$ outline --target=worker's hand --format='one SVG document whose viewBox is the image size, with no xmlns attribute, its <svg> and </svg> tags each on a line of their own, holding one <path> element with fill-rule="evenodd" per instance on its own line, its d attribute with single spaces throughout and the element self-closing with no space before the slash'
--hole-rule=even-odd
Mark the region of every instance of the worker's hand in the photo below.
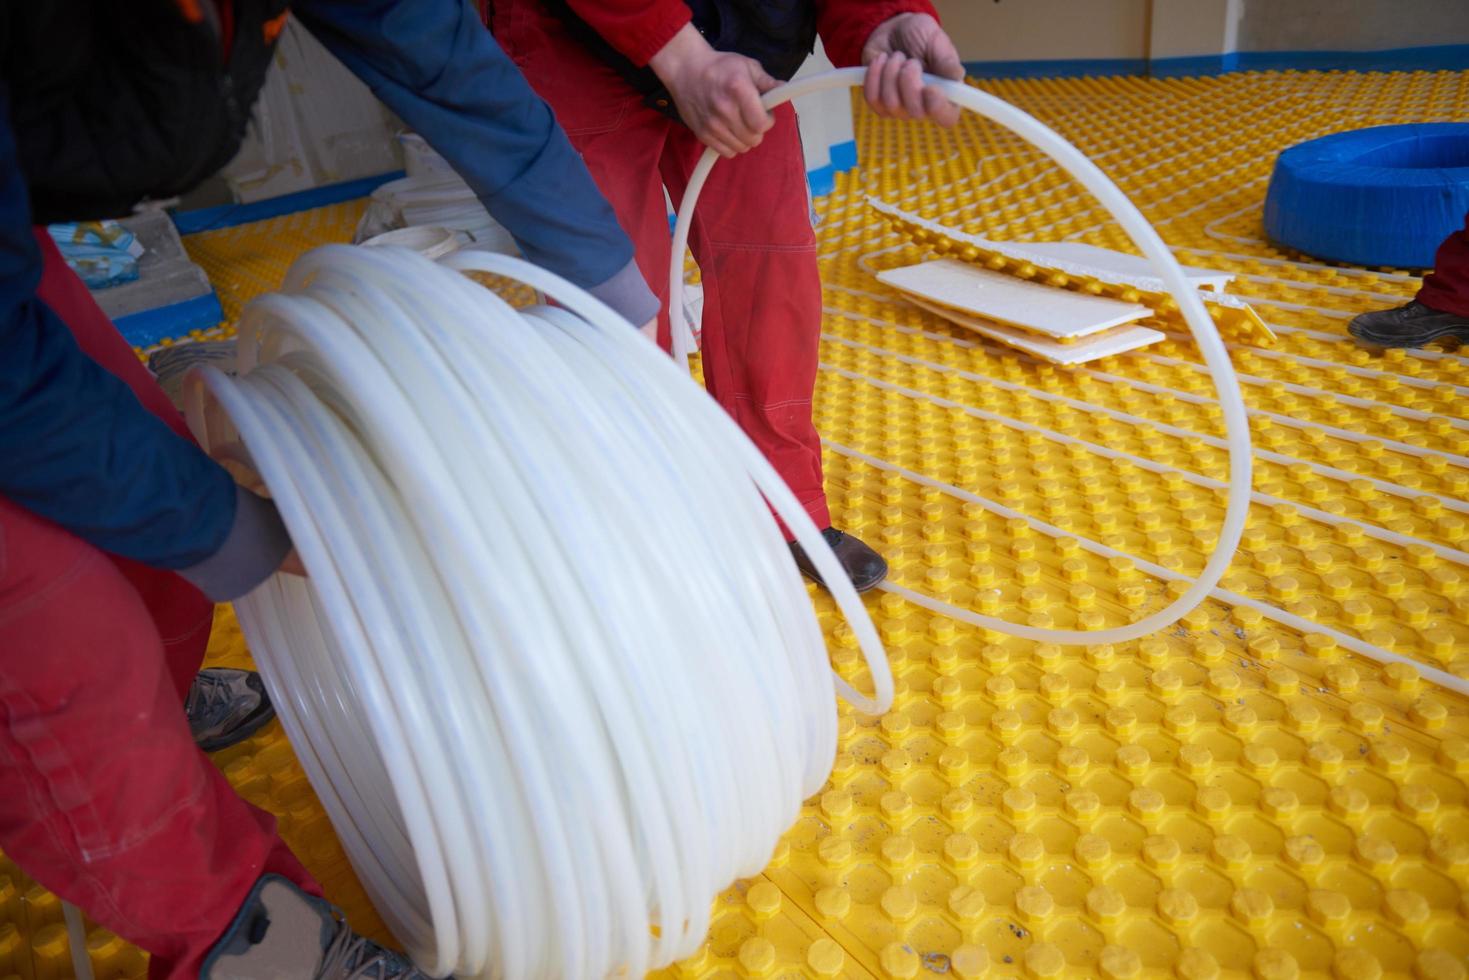
<svg viewBox="0 0 1469 980">
<path fill-rule="evenodd" d="M 756 147 L 773 124 L 773 119 L 759 103 L 760 95 L 780 84 L 767 74 L 756 60 L 741 55 L 715 51 L 691 24 L 686 24 L 648 63 L 672 95 L 681 117 L 701 141 L 727 159 Z"/>
<path fill-rule="evenodd" d="M 862 62 L 868 69 L 863 92 L 869 104 L 879 115 L 902 119 L 930 118 L 945 126 L 952 126 L 958 121 L 960 110 L 935 87 L 923 85 L 922 76 L 925 72 L 953 80 L 963 80 L 964 70 L 953 42 L 934 18 L 928 14 L 903 13 L 884 21 L 869 35 L 862 52 Z"/>
<path fill-rule="evenodd" d="M 277 571 L 284 573 L 302 577 L 306 577 L 307 573 L 296 549 L 292 548 L 283 560 Z"/>
</svg>

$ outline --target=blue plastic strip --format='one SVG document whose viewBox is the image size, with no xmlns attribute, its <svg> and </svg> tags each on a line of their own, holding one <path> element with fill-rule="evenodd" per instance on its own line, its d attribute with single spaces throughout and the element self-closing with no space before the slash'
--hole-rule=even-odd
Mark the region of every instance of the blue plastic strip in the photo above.
<svg viewBox="0 0 1469 980">
<path fill-rule="evenodd" d="M 1156 59 L 1092 59 L 1013 61 L 967 61 L 964 66 L 971 77 L 981 78 L 1082 77 L 1149 74 L 1156 77 L 1207 76 L 1239 71 L 1302 70 L 1400 71 L 1469 70 L 1469 43 L 1370 51 L 1252 51 L 1213 55 Z"/>
<path fill-rule="evenodd" d="M 124 316 L 113 321 L 128 344 L 137 347 L 151 346 L 166 338 L 177 338 L 196 330 L 214 327 L 225 318 L 216 292 L 212 291 L 207 294 L 173 304 Z"/>
<path fill-rule="evenodd" d="M 981 78 L 1084 77 L 1145 74 L 1148 62 L 1144 59 L 1071 59 L 1065 60 L 1005 61 L 966 61 L 963 66 L 970 77 Z"/>
<path fill-rule="evenodd" d="M 824 196 L 831 193 L 835 186 L 835 168 L 830 164 L 826 165 L 807 172 L 809 188 L 813 196 Z"/>
<path fill-rule="evenodd" d="M 179 233 L 183 235 L 235 226 L 366 196 L 384 183 L 406 176 L 403 171 L 395 172 L 319 187 L 246 204 L 226 205 L 173 213 L 172 217 Z M 857 164 L 857 147 L 854 139 L 830 146 L 829 151 L 831 164 L 807 173 L 813 193 L 818 196 L 830 193 L 834 188 L 834 175 L 854 168 Z"/>
<path fill-rule="evenodd" d="M 174 213 L 172 217 L 180 235 L 229 227 L 359 198 L 367 195 L 384 183 L 406 176 L 402 170 L 323 186 L 250 203 L 218 206 Z"/>
<path fill-rule="evenodd" d="M 1170 58 L 1154 60 L 1149 64 L 1148 73 L 1154 77 L 1188 77 L 1215 76 L 1240 70 L 1240 53 L 1233 52 L 1226 54 Z"/>
<path fill-rule="evenodd" d="M 1469 44 L 1457 44 L 1395 49 L 1380 51 L 1354 51 L 1240 52 L 1235 55 L 1236 63 L 1234 70 L 1248 71 L 1283 70 L 1417 71 L 1469 69 Z"/>
<path fill-rule="evenodd" d="M 847 171 L 856 168 L 858 161 L 857 145 L 855 140 L 850 140 L 832 145 L 829 149 L 829 155 L 832 168 L 838 173 Z"/>
</svg>

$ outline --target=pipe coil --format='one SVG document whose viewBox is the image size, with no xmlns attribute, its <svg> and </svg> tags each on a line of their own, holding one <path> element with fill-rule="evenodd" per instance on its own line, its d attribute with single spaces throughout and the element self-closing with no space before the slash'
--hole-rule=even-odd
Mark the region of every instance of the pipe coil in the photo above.
<svg viewBox="0 0 1469 980">
<path fill-rule="evenodd" d="M 640 975 L 695 951 L 708 928 L 711 899 L 734 878 L 759 872 L 806 797 L 822 787 L 836 749 L 835 693 L 868 714 L 890 707 L 894 683 L 872 623 L 819 533 L 776 473 L 713 401 L 606 306 L 553 275 L 508 256 L 461 250 L 436 264 L 402 249 L 324 246 L 296 262 L 281 292 L 254 300 L 239 323 L 238 378 L 204 367 L 189 377 L 189 424 L 209 451 L 260 476 L 274 497 L 312 578 L 275 577 L 237 604 L 242 625 L 291 741 L 375 906 L 425 971 L 469 977 Z M 1050 154 L 1110 208 L 1172 289 L 1216 380 L 1231 451 L 1231 489 L 1218 547 L 1193 587 L 1162 611 L 1129 626 L 1099 631 L 1041 630 L 971 613 L 960 617 L 990 629 L 1061 643 L 1117 643 L 1166 627 L 1203 600 L 1227 567 L 1243 528 L 1251 480 L 1245 412 L 1222 343 L 1171 255 L 1139 213 L 1087 159 L 1031 117 L 977 90 L 931 78 L 958 104 L 1004 124 Z M 769 510 L 778 513 L 815 561 L 865 658 L 874 694 L 866 696 L 829 671 L 821 628 Z M 681 309 L 682 256 L 697 196 L 716 158 L 711 150 L 695 169 L 677 222 L 670 308 Z M 483 272 L 523 283 L 561 304 L 516 310 L 459 272 Z M 802 79 L 765 96 L 766 107 L 821 88 L 862 83 L 859 69 Z"/>
<path fill-rule="evenodd" d="M 311 578 L 278 575 L 237 604 L 240 621 L 294 747 L 375 906 L 424 970 L 467 977 L 594 977 L 621 970 L 635 976 L 694 952 L 708 929 L 711 900 L 735 878 L 759 873 L 806 798 L 823 785 L 836 750 L 835 692 L 873 714 L 890 705 L 894 684 L 872 623 L 818 531 L 771 467 L 722 410 L 685 373 L 603 304 L 548 273 L 506 255 L 459 251 L 438 265 L 404 249 L 325 246 L 299 259 L 280 292 L 253 301 L 239 323 L 239 378 L 206 367 L 189 377 L 189 422 L 208 450 L 258 473 L 272 492 Z M 766 499 L 815 558 L 866 657 L 876 695 L 864 697 L 830 672 L 823 633 Z M 563 304 L 517 311 L 455 269 L 513 278 Z"/>
</svg>

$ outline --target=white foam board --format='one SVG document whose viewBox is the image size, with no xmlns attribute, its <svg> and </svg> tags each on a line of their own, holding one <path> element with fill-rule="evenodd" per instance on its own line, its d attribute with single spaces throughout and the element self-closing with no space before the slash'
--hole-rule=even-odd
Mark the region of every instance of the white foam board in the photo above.
<svg viewBox="0 0 1469 980">
<path fill-rule="evenodd" d="M 1080 242 L 1000 242 L 999 244 L 1022 249 L 1053 260 L 1047 267 L 1061 268 L 1063 264 L 1075 263 L 1106 274 L 1093 276 L 1105 282 L 1133 280 L 1157 276 L 1153 264 L 1145 258 Z M 1196 288 L 1222 292 L 1235 277 L 1226 272 L 1182 265 L 1186 281 Z"/>
<path fill-rule="evenodd" d="M 1038 244 L 1045 248 L 1046 243 L 1021 243 L 990 240 L 955 229 L 886 203 L 869 196 L 866 201 L 876 212 L 914 223 L 919 227 L 987 251 L 994 251 L 1011 259 L 1061 271 L 1069 275 L 1094 278 L 1114 284 L 1130 285 L 1147 292 L 1164 293 L 1172 292 L 1144 260 L 1130 257 L 1142 265 L 1134 266 L 1132 271 L 1103 268 L 1090 261 L 1044 254 L 1035 250 Z M 1247 301 L 1219 290 L 1198 288 L 1197 292 L 1201 300 L 1236 309 L 1249 309 Z M 1194 270 L 1198 273 L 1210 273 L 1212 279 L 1226 274 L 1208 270 Z M 1103 249 L 1099 251 L 1112 255 L 1123 255 Z M 1062 243 L 1068 246 L 1081 243 Z"/>
<path fill-rule="evenodd" d="M 1147 327 L 1121 326 L 1093 336 L 1064 343 L 986 321 L 910 296 L 911 302 L 960 326 L 1056 364 L 1066 366 L 1080 364 L 1137 349 L 1165 339 L 1162 332 Z"/>
<path fill-rule="evenodd" d="M 1143 305 L 1041 285 L 954 259 L 939 259 L 877 273 L 878 280 L 909 295 L 987 319 L 1060 338 L 1080 338 L 1150 316 L 1153 312 Z"/>
</svg>

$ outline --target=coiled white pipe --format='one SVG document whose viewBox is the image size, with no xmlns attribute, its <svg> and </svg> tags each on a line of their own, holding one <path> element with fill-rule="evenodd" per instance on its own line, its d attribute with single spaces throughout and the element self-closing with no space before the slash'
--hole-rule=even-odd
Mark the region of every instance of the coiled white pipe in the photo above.
<svg viewBox="0 0 1469 980">
<path fill-rule="evenodd" d="M 311 577 L 277 576 L 237 604 L 243 627 L 293 745 L 375 906 L 424 970 L 463 977 L 594 977 L 620 971 L 635 976 L 694 952 L 707 931 L 711 900 L 736 877 L 758 873 L 805 798 L 823 785 L 836 750 L 836 690 L 870 713 L 887 709 L 894 686 L 874 628 L 833 555 L 784 483 L 725 414 L 666 357 L 605 306 L 556 277 L 507 256 L 462 251 L 437 264 L 401 249 L 326 246 L 298 260 L 281 292 L 253 301 L 239 323 L 239 378 L 209 368 L 190 376 L 187 406 L 191 427 L 211 451 L 251 467 L 271 490 Z M 769 509 L 777 511 L 815 560 L 866 656 L 876 696 L 864 698 L 830 673 L 822 631 Z M 518 280 L 564 304 L 517 311 L 455 270 L 478 270 Z"/>
<path fill-rule="evenodd" d="M 1229 485 L 1225 514 L 1217 545 L 1197 579 L 1176 599 L 1161 610 L 1125 626 L 1093 631 L 1037 628 L 962 609 L 950 614 L 976 626 L 1036 641 L 1076 645 L 1113 644 L 1137 639 L 1171 626 L 1205 600 L 1229 568 L 1245 526 L 1251 496 L 1252 460 L 1248 419 L 1238 383 L 1227 352 L 1210 317 L 1167 246 L 1133 204 L 1094 163 L 1055 132 L 1025 112 L 976 88 L 925 74 L 924 83 L 939 87 L 954 104 L 997 122 L 1045 153 L 1087 189 L 1115 218 L 1155 268 L 1173 296 L 1191 330 L 1213 380 L 1224 419 L 1230 458 Z M 669 309 L 682 309 L 684 259 L 694 209 L 708 175 L 719 158 L 713 149 L 706 151 L 690 177 L 677 215 L 670 268 Z M 840 87 L 861 87 L 866 69 L 849 68 L 808 76 L 766 93 L 761 100 L 766 109 L 817 91 Z M 678 318 L 673 318 L 674 355 L 681 361 L 692 352 L 692 337 Z"/>
</svg>

